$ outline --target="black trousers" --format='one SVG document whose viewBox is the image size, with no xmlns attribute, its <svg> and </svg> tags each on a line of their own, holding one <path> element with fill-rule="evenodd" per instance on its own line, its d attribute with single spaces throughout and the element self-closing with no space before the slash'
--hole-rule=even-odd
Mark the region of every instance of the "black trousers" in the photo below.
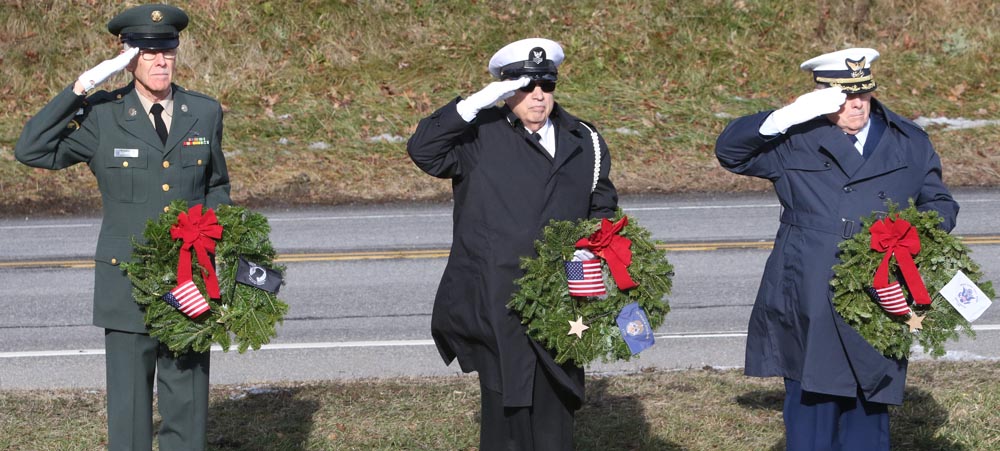
<svg viewBox="0 0 1000 451">
<path fill-rule="evenodd" d="M 480 451 L 570 451 L 574 450 L 573 433 L 575 399 L 570 393 L 556 383 L 540 364 L 536 364 L 533 388 L 532 405 L 524 407 L 504 407 L 502 393 L 491 390 L 480 384 L 481 392 L 481 416 Z"/>
</svg>

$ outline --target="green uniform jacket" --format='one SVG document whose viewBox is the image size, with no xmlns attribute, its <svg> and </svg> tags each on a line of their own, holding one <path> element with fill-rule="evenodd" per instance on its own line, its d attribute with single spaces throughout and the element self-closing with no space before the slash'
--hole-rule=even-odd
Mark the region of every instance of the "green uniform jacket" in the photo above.
<svg viewBox="0 0 1000 451">
<path fill-rule="evenodd" d="M 133 83 L 113 92 L 100 91 L 85 99 L 68 88 L 61 92 L 27 123 L 15 147 L 16 158 L 25 165 L 49 169 L 62 169 L 78 163 L 86 163 L 97 179 L 102 198 L 103 218 L 96 253 L 93 322 L 96 326 L 129 332 L 146 333 L 142 311 L 133 299 L 130 281 L 118 265 L 131 259 L 133 237 L 141 239 L 147 220 L 157 218 L 171 201 L 185 198 L 190 205 L 202 204 L 210 208 L 230 203 L 230 183 L 221 144 L 223 131 L 223 116 L 221 105 L 210 97 L 173 85 L 174 111 L 166 146 L 161 142 L 139 99 Z"/>
</svg>

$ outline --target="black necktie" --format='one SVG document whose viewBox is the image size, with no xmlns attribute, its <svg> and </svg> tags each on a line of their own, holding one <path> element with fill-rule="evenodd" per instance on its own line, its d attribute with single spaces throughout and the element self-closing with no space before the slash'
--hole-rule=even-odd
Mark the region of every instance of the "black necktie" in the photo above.
<svg viewBox="0 0 1000 451">
<path fill-rule="evenodd" d="M 155 129 L 162 143 L 165 144 L 168 134 L 166 125 L 162 118 L 161 114 L 164 110 L 164 107 L 160 103 L 155 103 L 151 106 L 150 111 L 153 115 Z"/>
<path fill-rule="evenodd" d="M 542 138 L 540 134 L 536 132 L 535 132 L 530 135 L 537 141 L 540 142 Z"/>
</svg>

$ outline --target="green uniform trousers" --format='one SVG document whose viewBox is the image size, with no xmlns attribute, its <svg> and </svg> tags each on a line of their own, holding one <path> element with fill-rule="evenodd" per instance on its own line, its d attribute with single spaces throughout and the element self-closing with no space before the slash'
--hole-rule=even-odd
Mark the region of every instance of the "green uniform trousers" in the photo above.
<svg viewBox="0 0 1000 451">
<path fill-rule="evenodd" d="M 206 428 L 208 404 L 210 354 L 189 352 L 178 357 L 149 335 L 105 329 L 107 385 L 108 437 L 108 451 L 152 451 L 152 411 L 154 374 L 156 378 L 160 415 L 162 419 L 158 435 L 160 451 L 193 451 L 206 449 Z"/>
</svg>

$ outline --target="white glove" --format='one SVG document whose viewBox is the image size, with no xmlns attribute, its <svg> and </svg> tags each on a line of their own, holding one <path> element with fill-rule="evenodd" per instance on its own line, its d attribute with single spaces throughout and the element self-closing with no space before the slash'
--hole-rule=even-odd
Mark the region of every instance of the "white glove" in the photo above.
<svg viewBox="0 0 1000 451">
<path fill-rule="evenodd" d="M 478 92 L 471 95 L 467 98 L 457 103 L 456 107 L 459 114 L 466 122 L 472 122 L 480 110 L 494 106 L 498 101 L 506 99 L 512 96 L 517 89 L 527 85 L 531 79 L 527 77 L 523 77 L 518 79 L 512 80 L 493 82 L 488 85 Z"/>
<path fill-rule="evenodd" d="M 574 251 L 574 256 L 572 261 L 584 261 L 593 260 L 595 257 L 595 255 L 587 249 L 578 249 Z"/>
<path fill-rule="evenodd" d="M 775 111 L 765 119 L 759 129 L 761 135 L 769 136 L 785 133 L 790 127 L 810 120 L 818 116 L 835 112 L 846 102 L 846 96 L 839 87 L 831 87 L 826 89 L 816 90 L 800 96 L 791 104 Z"/>
<path fill-rule="evenodd" d="M 105 81 L 111 76 L 125 68 L 129 63 L 141 50 L 137 47 L 126 48 L 126 50 L 114 58 L 106 60 L 94 67 L 81 74 L 77 81 L 81 83 L 85 90 L 89 91 Z"/>
</svg>

